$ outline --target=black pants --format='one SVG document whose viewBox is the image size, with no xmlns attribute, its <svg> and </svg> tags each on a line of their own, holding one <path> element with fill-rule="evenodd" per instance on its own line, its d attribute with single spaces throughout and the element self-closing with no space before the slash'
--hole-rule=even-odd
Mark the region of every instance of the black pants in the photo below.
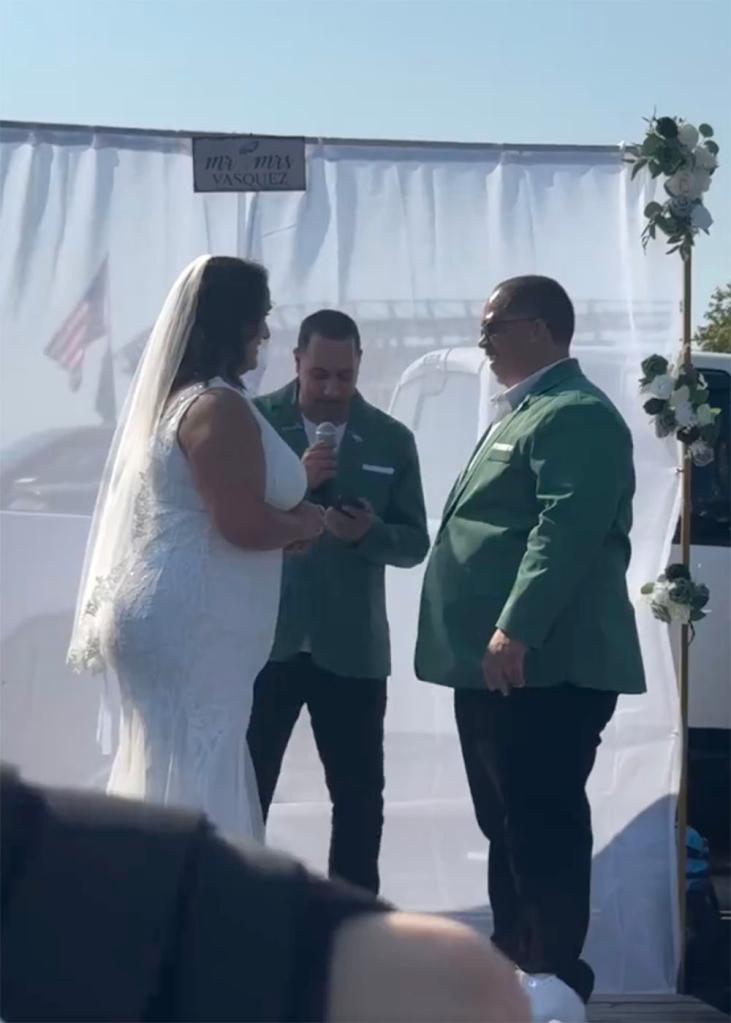
<svg viewBox="0 0 731 1023">
<path fill-rule="evenodd" d="M 379 887 L 378 861 L 383 823 L 384 759 L 384 720 L 386 705 L 386 681 L 336 676 L 318 667 L 309 655 L 301 654 L 286 662 L 268 664 L 256 681 L 248 740 L 258 784 L 263 814 L 266 819 L 291 733 L 303 706 L 307 705 L 332 804 L 332 828 L 329 861 L 329 873 L 377 894 Z"/>
<path fill-rule="evenodd" d="M 494 919 L 494 943 L 516 964 L 529 973 L 550 973 L 558 976 L 588 1002 L 595 981 L 591 968 L 580 959 L 589 924 L 592 850 L 593 840 L 590 809 L 585 790 L 602 732 L 616 708 L 617 694 L 564 685 L 559 687 L 515 690 L 507 697 L 481 690 L 455 690 L 455 712 L 464 761 L 478 824 L 489 841 L 488 888 Z"/>
</svg>

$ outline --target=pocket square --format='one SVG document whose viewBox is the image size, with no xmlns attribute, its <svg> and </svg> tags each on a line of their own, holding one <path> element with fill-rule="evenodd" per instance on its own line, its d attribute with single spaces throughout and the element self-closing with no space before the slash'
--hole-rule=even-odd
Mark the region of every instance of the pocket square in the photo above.
<svg viewBox="0 0 731 1023">
<path fill-rule="evenodd" d="M 385 475 L 393 475 L 395 471 L 394 467 L 365 464 L 362 467 L 364 471 L 382 474 Z"/>
</svg>

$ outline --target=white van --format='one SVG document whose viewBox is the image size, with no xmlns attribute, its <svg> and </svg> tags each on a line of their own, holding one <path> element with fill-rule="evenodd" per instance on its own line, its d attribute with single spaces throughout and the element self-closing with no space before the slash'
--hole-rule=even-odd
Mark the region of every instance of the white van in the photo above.
<svg viewBox="0 0 731 1023">
<path fill-rule="evenodd" d="M 690 706 L 691 804 L 699 829 L 709 834 L 727 833 L 729 802 L 729 746 L 731 735 L 731 517 L 731 417 L 729 408 L 731 388 L 731 355 L 697 351 L 693 361 L 708 381 L 712 406 L 722 409 L 715 461 L 710 466 L 693 469 L 692 561 L 695 574 L 711 588 L 714 612 L 702 623 L 702 639 L 693 650 L 689 696 Z M 478 348 L 459 347 L 431 352 L 411 364 L 402 375 L 392 397 L 390 412 L 414 432 L 420 453 L 427 509 L 432 536 L 436 530 L 448 490 L 457 468 L 463 465 L 488 423 L 491 396 L 497 387 L 484 356 Z M 627 375 L 632 387 L 637 388 L 637 367 L 617 362 L 616 350 L 583 345 L 576 351 L 594 382 L 616 394 L 616 373 Z M 391 584 L 400 590 L 405 586 L 414 587 L 415 579 L 393 580 Z M 412 600 L 416 594 L 399 593 L 399 602 Z M 614 377 L 614 386 L 608 386 L 610 372 Z"/>
</svg>

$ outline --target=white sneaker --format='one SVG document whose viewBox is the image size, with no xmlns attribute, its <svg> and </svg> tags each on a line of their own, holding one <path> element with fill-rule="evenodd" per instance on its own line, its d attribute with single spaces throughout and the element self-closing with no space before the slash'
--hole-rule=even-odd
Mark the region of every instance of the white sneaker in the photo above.
<svg viewBox="0 0 731 1023">
<path fill-rule="evenodd" d="M 531 975 L 518 970 L 517 973 L 519 981 L 530 1002 L 533 1023 L 586 1023 L 586 1013 L 584 1004 L 576 993 L 565 983 L 554 975 Z"/>
</svg>

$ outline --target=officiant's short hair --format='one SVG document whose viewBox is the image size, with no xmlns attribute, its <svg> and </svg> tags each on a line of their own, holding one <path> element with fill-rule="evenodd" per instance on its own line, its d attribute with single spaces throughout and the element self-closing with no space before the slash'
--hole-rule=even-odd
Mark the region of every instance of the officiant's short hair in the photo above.
<svg viewBox="0 0 731 1023">
<path fill-rule="evenodd" d="M 533 316 L 544 321 L 548 327 L 555 343 L 569 345 L 573 337 L 575 326 L 575 314 L 573 304 L 564 288 L 554 279 L 539 275 L 525 275 L 508 279 L 499 285 L 501 293 L 506 293 L 506 308 L 513 314 Z"/>
<path fill-rule="evenodd" d="M 297 345 L 297 350 L 301 352 L 306 350 L 313 336 L 317 334 L 329 340 L 344 341 L 353 340 L 357 351 L 361 352 L 361 342 L 359 330 L 356 323 L 352 317 L 340 311 L 331 309 L 322 309 L 310 315 L 303 320 L 300 327 Z"/>
</svg>

